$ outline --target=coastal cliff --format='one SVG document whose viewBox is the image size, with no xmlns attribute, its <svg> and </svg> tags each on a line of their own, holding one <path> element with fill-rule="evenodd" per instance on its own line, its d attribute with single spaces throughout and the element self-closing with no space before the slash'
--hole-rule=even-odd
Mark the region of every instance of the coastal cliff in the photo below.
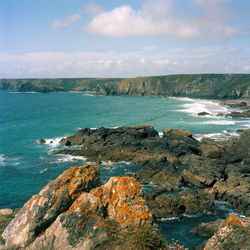
<svg viewBox="0 0 250 250">
<path fill-rule="evenodd" d="M 0 79 L 0 89 L 4 89 L 21 92 L 28 92 L 33 91 L 46 93 L 60 91 L 96 91 L 96 95 L 117 95 L 140 96 L 177 96 L 199 98 L 228 99 L 250 98 L 249 89 L 250 91 L 250 74 L 178 74 L 174 75 L 145 77 L 129 78 L 92 78 L 38 79 Z"/>
<path fill-rule="evenodd" d="M 163 249 L 166 243 L 161 239 L 152 223 L 152 216 L 143 198 L 143 193 L 138 183 L 131 177 L 113 177 L 105 184 L 101 185 L 99 178 L 99 167 L 94 164 L 77 167 L 72 167 L 67 170 L 57 178 L 49 183 L 41 190 L 39 194 L 33 196 L 17 213 L 5 229 L 2 235 L 2 245 L 0 245 L 0 249 L 64 249 L 104 249 L 109 246 L 113 248 L 121 246 L 119 249 L 148 249 L 149 246 L 155 249 Z"/>
<path fill-rule="evenodd" d="M 173 96 L 177 97 L 180 96 L 185 97 L 202 98 L 225 99 L 250 98 L 249 90 L 250 90 L 250 74 L 190 74 L 176 75 L 148 77 L 141 77 L 130 79 L 125 79 L 122 81 L 118 81 L 111 83 L 108 82 L 103 84 L 99 84 L 96 89 L 98 95 L 118 95 L 141 96 Z"/>
</svg>

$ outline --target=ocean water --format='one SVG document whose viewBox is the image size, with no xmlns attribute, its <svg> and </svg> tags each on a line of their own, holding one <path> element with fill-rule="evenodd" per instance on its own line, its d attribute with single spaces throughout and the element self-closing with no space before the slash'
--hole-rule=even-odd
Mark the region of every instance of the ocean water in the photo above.
<svg viewBox="0 0 250 250">
<path fill-rule="evenodd" d="M 0 90 L 0 208 L 15 208 L 20 207 L 34 194 L 38 193 L 41 188 L 71 166 L 86 164 L 84 157 L 57 156 L 51 155 L 52 151 L 60 148 L 59 142 L 60 138 L 73 134 L 80 128 L 85 127 L 95 128 L 102 127 L 133 126 L 143 124 L 150 124 L 161 134 L 164 128 L 177 128 L 191 131 L 196 138 L 200 139 L 205 136 L 212 138 L 226 139 L 232 136 L 237 136 L 236 129 L 250 128 L 250 119 L 236 119 L 217 117 L 216 113 L 226 113 L 231 112 L 218 101 L 183 98 L 145 97 L 97 96 L 90 92 L 74 93 L 52 93 L 48 94 L 34 93 L 18 93 Z M 227 215 L 229 210 L 219 208 L 215 215 L 205 215 L 193 217 L 183 217 L 183 219 L 163 220 L 158 222 L 164 235 L 169 239 L 174 238 L 191 249 L 203 240 L 190 234 L 190 228 L 196 225 L 203 220 L 223 218 Z M 112 176 L 122 176 L 128 172 L 137 172 L 140 168 L 124 162 L 113 164 L 108 162 L 100 165 L 102 181 L 106 181 Z M 212 116 L 200 117 L 196 114 L 203 111 L 209 112 Z M 37 143 L 40 138 L 45 138 L 47 143 L 43 146 Z"/>
</svg>

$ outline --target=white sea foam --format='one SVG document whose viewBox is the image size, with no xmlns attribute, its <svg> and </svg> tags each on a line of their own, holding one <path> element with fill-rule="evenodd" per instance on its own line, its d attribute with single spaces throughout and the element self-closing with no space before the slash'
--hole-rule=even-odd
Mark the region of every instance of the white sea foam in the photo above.
<svg viewBox="0 0 250 250">
<path fill-rule="evenodd" d="M 90 94 L 83 94 L 83 96 L 92 96 L 92 97 L 96 95 Z"/>
<path fill-rule="evenodd" d="M 45 140 L 45 144 L 50 146 L 54 148 L 55 147 L 57 147 L 61 144 L 59 143 L 61 139 L 66 138 L 64 137 L 56 137 L 58 138 L 53 138 L 43 139 Z M 39 142 L 38 140 L 37 142 Z"/>
<path fill-rule="evenodd" d="M 176 98 L 179 100 L 186 101 L 190 103 L 182 104 L 180 107 L 182 108 L 176 111 L 178 111 L 187 113 L 193 116 L 195 116 L 199 113 L 202 112 L 206 112 L 212 115 L 207 115 L 204 117 L 208 117 L 215 116 L 219 113 L 225 113 L 223 114 L 229 113 L 229 111 L 227 107 L 220 104 L 218 101 L 212 100 L 195 99 L 189 98 Z"/>
<path fill-rule="evenodd" d="M 175 220 L 179 220 L 179 217 L 168 217 L 170 218 L 166 218 L 156 219 L 159 221 L 164 221 L 162 222 L 166 221 Z"/>
<path fill-rule="evenodd" d="M 5 162 L 6 159 L 3 154 L 0 154 L 0 164 Z"/>
<path fill-rule="evenodd" d="M 163 137 L 163 132 L 158 132 L 159 136 L 162 137 Z"/>
<path fill-rule="evenodd" d="M 77 156 L 67 155 L 63 155 L 59 154 L 58 156 L 61 158 L 59 158 L 54 162 L 50 162 L 53 163 L 59 163 L 66 162 L 81 161 L 85 161 L 86 163 L 86 158 L 82 156 Z"/>
<path fill-rule="evenodd" d="M 220 126 L 227 125 L 235 125 L 236 123 L 235 121 L 227 120 L 213 120 L 209 121 L 204 121 L 199 124 L 204 124 L 208 125 L 212 124 L 210 125 L 222 125 Z"/>
<path fill-rule="evenodd" d="M 49 169 L 46 168 L 41 170 L 40 171 L 41 174 L 47 171 Z"/>
<path fill-rule="evenodd" d="M 238 136 L 239 135 L 235 132 L 231 132 L 233 133 L 217 133 L 201 134 L 194 134 L 194 138 L 198 140 L 201 140 L 203 138 L 208 138 L 218 140 L 228 140 L 229 138 Z"/>
</svg>

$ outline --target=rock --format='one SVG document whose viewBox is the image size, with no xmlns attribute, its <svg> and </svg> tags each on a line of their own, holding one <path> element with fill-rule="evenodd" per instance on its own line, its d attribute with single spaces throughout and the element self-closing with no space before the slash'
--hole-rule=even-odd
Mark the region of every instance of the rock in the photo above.
<svg viewBox="0 0 250 250">
<path fill-rule="evenodd" d="M 236 103 L 232 103 L 226 104 L 231 108 L 246 108 L 247 107 L 247 103 L 243 101 L 243 102 Z"/>
<path fill-rule="evenodd" d="M 41 249 L 61 249 L 65 250 L 82 249 L 103 249 L 110 245 L 118 246 L 122 244 L 127 247 L 119 249 L 148 249 L 148 247 L 159 248 L 164 249 L 166 243 L 158 234 L 156 229 L 152 224 L 152 216 L 143 198 L 143 193 L 139 184 L 131 177 L 113 177 L 104 185 L 96 187 L 99 183 L 99 168 L 95 165 L 88 165 L 79 167 L 72 167 L 42 189 L 39 194 L 32 197 L 17 214 L 6 228 L 2 235 L 5 248 L 19 248 L 32 250 Z M 110 228 L 111 224 L 116 224 L 115 228 Z"/>
<path fill-rule="evenodd" d="M 226 115 L 226 117 L 239 118 L 249 118 L 250 116 L 250 110 L 246 110 L 248 111 L 238 112 L 232 112 Z"/>
<path fill-rule="evenodd" d="M 196 115 L 201 116 L 210 115 L 211 117 L 211 114 L 207 112 L 200 112 Z"/>
<path fill-rule="evenodd" d="M 135 225 L 137 226 L 147 224 L 152 224 L 152 216 L 149 211 L 143 199 L 143 193 L 139 185 L 133 178 L 129 177 L 111 177 L 109 181 L 104 185 L 90 191 L 90 194 L 100 198 L 100 202 L 102 202 L 98 205 L 107 208 L 107 212 L 110 219 L 114 219 L 119 222 L 119 224 L 125 227 L 129 225 Z"/>
<path fill-rule="evenodd" d="M 166 142 L 171 151 L 179 157 L 181 155 L 190 153 L 199 154 L 200 152 L 199 146 L 199 142 L 193 138 L 191 133 L 188 131 L 184 131 L 177 129 L 165 129 L 163 132 L 163 138 Z"/>
<path fill-rule="evenodd" d="M 10 209 L 0 209 L 0 250 L 1 248 L 1 244 L 2 246 L 5 242 L 5 241 L 1 236 L 2 232 L 4 231 L 6 227 L 12 219 L 13 217 L 13 211 Z"/>
<path fill-rule="evenodd" d="M 40 191 L 38 195 L 34 195 L 23 207 L 7 227 L 1 236 L 5 239 L 7 245 L 14 245 L 22 247 L 26 246 L 47 229 L 60 214 L 67 211 L 72 204 L 80 195 L 84 191 L 88 191 L 99 184 L 99 167 L 95 165 L 85 165 L 87 166 L 76 167 L 72 167 L 66 171 L 53 181 L 49 183 Z"/>
<path fill-rule="evenodd" d="M 231 214 L 219 227 L 219 228 L 215 234 L 208 240 L 204 249 L 208 250 L 221 249 L 248 249 L 250 245 L 250 218 L 248 217 L 243 219 L 233 214 Z"/>
<path fill-rule="evenodd" d="M 41 138 L 43 139 L 39 139 L 39 144 L 45 144 L 46 143 L 45 139 Z"/>
<path fill-rule="evenodd" d="M 222 220 L 211 221 L 213 222 L 202 223 L 200 224 L 194 228 L 193 227 L 192 233 L 196 234 L 203 237 L 212 237 L 216 231 L 217 231 L 219 227 L 222 222 Z"/>
<path fill-rule="evenodd" d="M 190 215 L 201 214 L 205 212 L 210 212 L 212 209 L 212 207 L 208 200 L 203 197 L 199 196 L 196 191 L 182 191 L 178 192 L 169 192 L 157 194 L 157 192 L 153 192 L 147 195 L 146 200 L 151 212 L 154 217 L 158 219 L 162 218 L 166 218 L 177 217 L 184 214 Z"/>
</svg>

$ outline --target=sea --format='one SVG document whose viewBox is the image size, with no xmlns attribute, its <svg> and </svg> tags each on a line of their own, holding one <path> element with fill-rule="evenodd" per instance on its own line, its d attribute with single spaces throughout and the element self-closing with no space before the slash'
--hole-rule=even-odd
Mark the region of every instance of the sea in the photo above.
<svg viewBox="0 0 250 250">
<path fill-rule="evenodd" d="M 186 98 L 154 97 L 104 96 L 96 96 L 94 92 L 69 92 L 42 94 L 33 92 L 23 93 L 0 90 L 0 208 L 19 208 L 33 195 L 39 192 L 41 188 L 71 166 L 85 165 L 87 160 L 83 157 L 74 157 L 62 155 L 56 156 L 50 153 L 63 147 L 59 143 L 60 139 L 66 136 L 74 134 L 78 129 L 86 127 L 91 128 L 107 127 L 132 126 L 147 124 L 152 125 L 161 135 L 164 128 L 178 128 L 184 130 L 188 130 L 199 140 L 204 137 L 225 140 L 239 135 L 235 132 L 239 129 L 245 129 L 250 127 L 250 119 L 234 119 L 215 116 L 219 113 L 228 113 L 232 111 L 218 101 Z M 219 219 L 225 219 L 230 213 L 235 212 L 226 202 L 216 202 L 214 213 L 189 216 L 185 216 L 181 218 L 163 218 L 157 222 L 163 236 L 170 242 L 174 239 L 188 248 L 192 249 L 206 239 L 195 235 L 191 232 L 192 228 L 202 222 Z M 100 167 L 102 181 L 106 181 L 112 176 L 124 176 L 127 172 L 138 172 L 140 167 L 132 165 L 126 162 L 115 163 L 109 162 L 103 162 Z M 142 187 L 147 192 L 154 186 L 146 185 Z M 40 138 L 44 138 L 47 143 L 42 145 L 38 143 Z M 211 115 L 201 116 L 196 115 L 204 111 Z"/>
</svg>

